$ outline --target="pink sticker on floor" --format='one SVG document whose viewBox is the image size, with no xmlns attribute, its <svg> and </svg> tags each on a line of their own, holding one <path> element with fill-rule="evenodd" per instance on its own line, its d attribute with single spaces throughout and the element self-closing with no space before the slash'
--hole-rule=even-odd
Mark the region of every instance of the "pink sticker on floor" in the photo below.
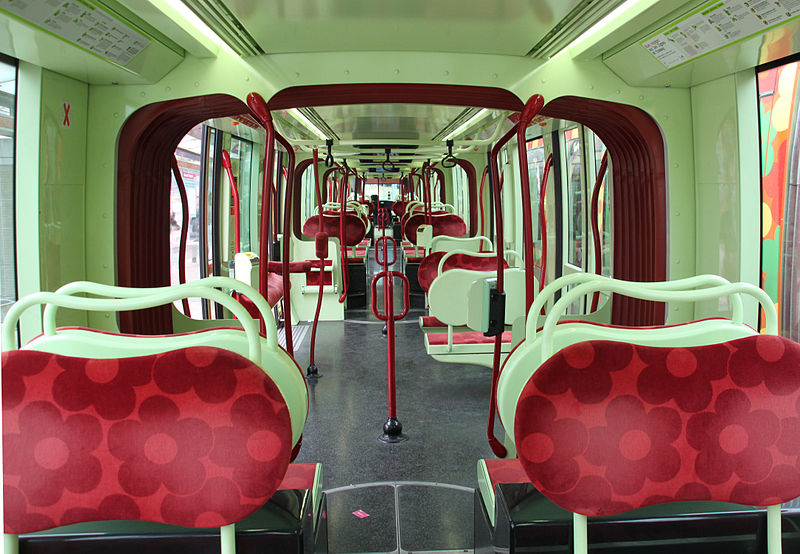
<svg viewBox="0 0 800 554">
<path fill-rule="evenodd" d="M 361 519 L 365 518 L 370 517 L 370 515 L 362 510 L 360 509 L 353 512 L 351 514 Z"/>
</svg>

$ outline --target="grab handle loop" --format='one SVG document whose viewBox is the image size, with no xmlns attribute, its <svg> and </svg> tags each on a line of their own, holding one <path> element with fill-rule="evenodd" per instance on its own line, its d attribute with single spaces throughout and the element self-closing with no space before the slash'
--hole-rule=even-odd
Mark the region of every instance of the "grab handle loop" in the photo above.
<svg viewBox="0 0 800 554">
<path fill-rule="evenodd" d="M 393 172 L 397 169 L 394 163 L 390 160 L 391 150 L 390 148 L 385 148 L 386 158 L 381 167 L 385 171 L 389 171 Z"/>
<path fill-rule="evenodd" d="M 324 162 L 326 167 L 329 168 L 334 165 L 334 159 L 332 153 L 333 139 L 326 139 L 327 155 Z"/>
<path fill-rule="evenodd" d="M 375 243 L 375 256 L 376 262 L 380 265 L 392 265 L 396 262 L 397 256 L 397 252 L 396 243 L 392 237 L 382 236 L 377 239 Z M 391 241 L 392 251 L 392 260 L 386 261 L 387 254 L 385 252 L 388 249 L 383 245 L 389 241 Z M 381 251 L 384 251 L 383 260 L 379 255 Z"/>
<path fill-rule="evenodd" d="M 441 162 L 441 168 L 454 168 L 457 164 L 457 158 L 453 154 L 453 150 L 454 142 L 452 139 L 448 139 L 446 142 L 448 148 L 448 152 L 443 158 Z"/>
<path fill-rule="evenodd" d="M 371 283 L 371 292 L 373 300 L 371 306 L 373 314 L 376 318 L 382 321 L 387 321 L 391 318 L 394 322 L 403 319 L 408 313 L 410 308 L 408 291 L 409 287 L 409 283 L 408 279 L 404 273 L 396 271 L 389 271 L 376 274 Z M 399 278 L 403 285 L 403 298 L 404 304 L 403 311 L 398 314 L 390 314 L 381 313 L 376 305 L 377 293 L 377 283 L 384 278 L 390 280 L 395 277 Z M 390 289 L 387 284 L 384 288 L 385 291 Z"/>
</svg>

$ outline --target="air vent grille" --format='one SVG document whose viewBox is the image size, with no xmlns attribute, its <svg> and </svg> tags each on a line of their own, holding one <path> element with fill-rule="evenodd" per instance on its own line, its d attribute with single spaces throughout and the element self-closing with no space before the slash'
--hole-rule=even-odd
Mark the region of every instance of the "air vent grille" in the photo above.
<svg viewBox="0 0 800 554">
<path fill-rule="evenodd" d="M 528 56 L 545 59 L 550 58 L 568 45 L 605 16 L 622 4 L 624 0 L 583 0 L 552 29 L 528 52 Z"/>
<path fill-rule="evenodd" d="M 264 54 L 263 50 L 244 26 L 220 0 L 181 0 L 189 8 L 210 28 L 233 50 L 242 57 Z"/>
</svg>

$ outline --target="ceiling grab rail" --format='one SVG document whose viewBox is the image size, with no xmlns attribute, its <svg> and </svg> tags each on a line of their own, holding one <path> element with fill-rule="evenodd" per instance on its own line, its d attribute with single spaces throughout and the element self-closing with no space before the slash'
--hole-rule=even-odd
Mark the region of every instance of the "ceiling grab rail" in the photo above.
<svg viewBox="0 0 800 554">
<path fill-rule="evenodd" d="M 517 127 L 517 146 L 521 188 L 524 256 L 524 262 L 526 289 L 526 313 L 533 302 L 534 296 L 535 273 L 533 247 L 533 240 L 530 185 L 527 167 L 526 132 L 528 126 L 544 105 L 544 98 L 539 94 L 534 94 L 526 103 L 521 113 L 519 123 Z"/>
<path fill-rule="evenodd" d="M 180 235 L 178 259 L 178 274 L 179 284 L 184 284 L 186 281 L 186 256 L 187 238 L 189 222 L 188 205 L 188 199 L 185 185 L 178 164 L 177 157 L 173 154 L 171 168 L 176 182 L 180 197 L 182 212 L 182 221 Z M 191 318 L 191 312 L 188 298 L 181 298 L 184 315 Z"/>
<path fill-rule="evenodd" d="M 606 150 L 602 157 L 595 184 L 593 189 L 591 201 L 591 213 L 590 217 L 591 223 L 594 248 L 594 264 L 595 274 L 602 275 L 602 256 L 600 235 L 599 228 L 599 192 L 605 178 L 608 162 L 608 151 Z M 594 312 L 598 307 L 600 292 L 595 290 L 592 297 L 590 312 Z"/>
<path fill-rule="evenodd" d="M 319 164 L 318 151 L 315 147 L 312 152 L 312 157 L 313 173 L 318 210 L 318 230 L 315 238 L 316 254 L 320 262 L 320 274 L 318 286 L 318 292 L 317 303 L 312 328 L 310 348 L 310 362 L 307 368 L 307 376 L 311 378 L 318 377 L 318 368 L 315 363 L 315 342 L 323 298 L 325 265 L 324 261 L 328 256 L 328 237 L 327 233 L 323 232 L 323 214 L 321 189 L 319 178 Z"/>
<path fill-rule="evenodd" d="M 547 235 L 546 200 L 546 189 L 550 171 L 553 165 L 553 157 L 550 153 L 545 163 L 540 186 L 539 203 L 539 216 L 541 227 L 542 252 L 540 261 L 541 269 L 539 281 L 539 291 L 541 291 L 545 285 L 545 280 L 547 265 Z"/>
<path fill-rule="evenodd" d="M 267 262 L 269 258 L 269 241 L 270 205 L 272 174 L 271 169 L 274 163 L 275 131 L 271 114 L 262 96 L 255 91 L 247 95 L 247 103 L 251 110 L 256 116 L 266 132 L 265 145 L 264 172 L 262 191 L 262 203 L 259 242 L 259 257 L 262 267 L 259 273 L 259 284 L 258 291 L 262 296 L 267 297 L 268 281 Z M 261 334 L 266 333 L 265 322 L 261 320 Z"/>
<path fill-rule="evenodd" d="M 278 143 L 282 145 L 287 152 L 288 160 L 286 171 L 287 176 L 284 197 L 283 230 L 282 243 L 282 253 L 281 257 L 282 265 L 284 320 L 284 327 L 287 353 L 294 358 L 292 327 L 291 303 L 290 286 L 291 288 L 289 267 L 290 259 L 290 244 L 291 220 L 293 196 L 293 187 L 288 186 L 290 181 L 289 177 L 294 175 L 295 165 L 295 150 L 285 137 L 276 132 L 275 137 Z M 276 196 L 276 206 L 279 198 Z"/>
<path fill-rule="evenodd" d="M 480 223 L 480 236 L 485 236 L 485 225 L 484 202 L 484 186 L 489 169 L 488 163 L 484 169 L 482 174 L 480 187 L 479 192 Z"/>
<path fill-rule="evenodd" d="M 495 246 L 497 251 L 496 286 L 497 295 L 503 299 L 499 300 L 504 303 L 504 263 L 503 250 L 504 246 L 503 225 L 501 194 L 502 185 L 500 181 L 497 161 L 499 152 L 506 143 L 516 135 L 517 123 L 510 130 L 501 137 L 491 150 L 489 163 L 494 205 L 495 225 Z M 506 458 L 507 450 L 494 435 L 494 424 L 496 409 L 496 391 L 499 372 L 502 343 L 502 331 L 505 318 L 504 313 L 498 318 L 500 332 L 496 332 L 493 353 L 493 364 L 490 401 L 487 426 L 487 436 L 491 449 L 498 458 Z M 501 305 L 504 312 L 504 304 Z"/>
</svg>

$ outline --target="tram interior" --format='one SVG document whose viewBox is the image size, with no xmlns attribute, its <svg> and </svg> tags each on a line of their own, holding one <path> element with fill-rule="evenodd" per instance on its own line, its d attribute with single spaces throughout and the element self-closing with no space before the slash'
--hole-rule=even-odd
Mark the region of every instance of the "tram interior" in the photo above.
<svg viewBox="0 0 800 554">
<path fill-rule="evenodd" d="M 308 2 L 54 0 L 37 4 L 0 2 L 0 140 L 0 282 L 2 302 L 4 552 L 328 552 L 335 553 L 576 552 L 790 553 L 800 545 L 800 280 L 797 276 L 800 79 L 800 4 L 790 2 L 602 0 L 598 2 L 407 2 L 403 7 L 327 0 Z M 98 24 L 128 31 L 103 53 L 92 42 Z M 92 23 L 76 40 L 65 29 Z"/>
</svg>

